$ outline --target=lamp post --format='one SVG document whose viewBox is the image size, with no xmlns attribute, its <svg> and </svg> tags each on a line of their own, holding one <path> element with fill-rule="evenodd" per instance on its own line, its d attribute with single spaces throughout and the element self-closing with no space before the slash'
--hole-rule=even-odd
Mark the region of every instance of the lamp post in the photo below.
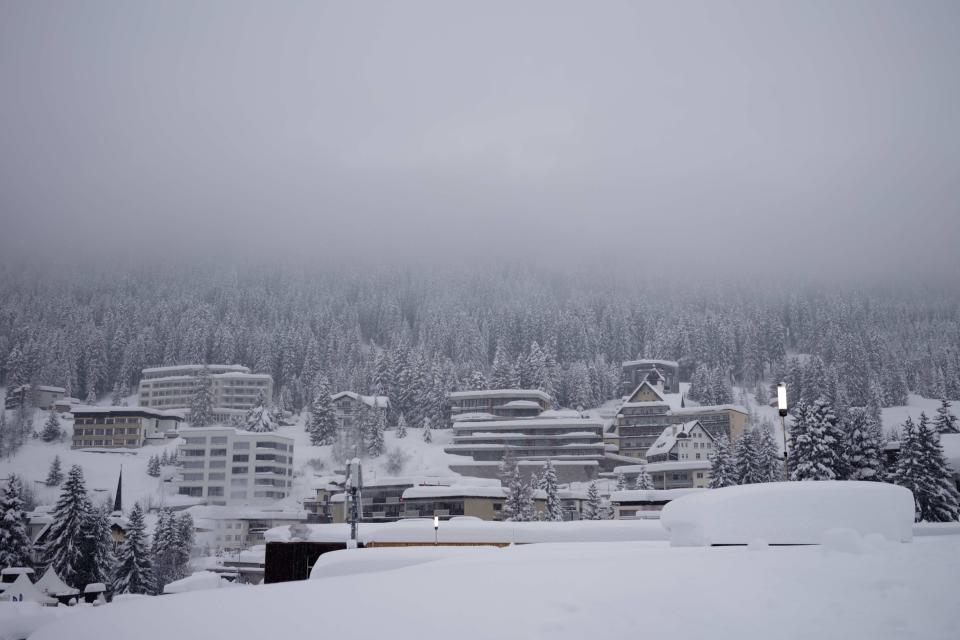
<svg viewBox="0 0 960 640">
<path fill-rule="evenodd" d="M 785 382 L 781 382 L 777 388 L 777 400 L 778 410 L 782 423 L 782 430 L 784 451 L 783 466 L 784 480 L 789 480 L 788 471 L 788 455 L 786 429 L 785 422 L 785 418 L 788 412 L 787 388 Z"/>
<path fill-rule="evenodd" d="M 435 546 L 439 545 L 438 544 L 438 536 L 439 520 L 439 516 L 435 515 L 434 518 L 434 523 L 433 521 L 435 532 Z"/>
</svg>

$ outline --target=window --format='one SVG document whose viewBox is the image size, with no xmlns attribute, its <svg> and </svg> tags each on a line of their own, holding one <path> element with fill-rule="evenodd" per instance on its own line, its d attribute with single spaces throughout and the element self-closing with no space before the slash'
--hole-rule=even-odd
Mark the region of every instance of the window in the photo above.
<svg viewBox="0 0 960 640">
<path fill-rule="evenodd" d="M 221 481 L 225 479 L 225 472 L 212 472 L 208 474 L 208 481 Z"/>
<path fill-rule="evenodd" d="M 233 442 L 233 450 L 249 450 L 250 442 Z"/>
<path fill-rule="evenodd" d="M 182 449 L 180 452 L 182 456 L 187 457 L 202 457 L 205 455 L 205 451 L 202 449 Z"/>
<path fill-rule="evenodd" d="M 247 493 L 244 489 L 244 491 L 231 491 L 230 495 L 231 499 L 247 499 Z"/>
<path fill-rule="evenodd" d="M 224 493 L 224 488 L 221 486 L 217 486 L 213 487 L 208 487 L 207 494 L 208 497 L 223 497 Z"/>
<path fill-rule="evenodd" d="M 240 455 L 234 454 L 231 460 L 235 463 L 242 462 L 249 462 L 249 455 L 247 454 Z"/>
<path fill-rule="evenodd" d="M 194 497 L 202 497 L 202 487 L 180 487 L 179 494 Z"/>
<path fill-rule="evenodd" d="M 183 473 L 183 480 L 186 481 L 196 482 L 197 481 L 203 481 L 203 473 Z"/>
<path fill-rule="evenodd" d="M 226 455 L 226 449 L 211 449 L 210 454 L 211 457 L 225 457 Z"/>
<path fill-rule="evenodd" d="M 206 444 L 206 437 L 186 437 L 185 440 L 186 444 L 193 445 L 202 445 Z"/>
<path fill-rule="evenodd" d="M 236 467 L 232 467 L 232 473 L 235 474 L 244 474 L 248 473 L 248 468 L 246 467 L 238 467 L 234 466 Z"/>
<path fill-rule="evenodd" d="M 180 462 L 180 466 L 185 469 L 201 469 L 205 466 L 203 461 L 185 461 L 181 463 Z"/>
<path fill-rule="evenodd" d="M 235 478 L 231 479 L 231 486 L 238 486 L 245 487 L 247 484 L 247 479 L 243 478 Z"/>
<path fill-rule="evenodd" d="M 224 436 L 211 437 L 211 445 L 225 445 L 227 442 L 227 438 L 228 437 Z"/>
<path fill-rule="evenodd" d="M 697 474 L 697 478 L 700 479 L 702 479 L 704 476 L 703 472 L 698 472 Z"/>
</svg>

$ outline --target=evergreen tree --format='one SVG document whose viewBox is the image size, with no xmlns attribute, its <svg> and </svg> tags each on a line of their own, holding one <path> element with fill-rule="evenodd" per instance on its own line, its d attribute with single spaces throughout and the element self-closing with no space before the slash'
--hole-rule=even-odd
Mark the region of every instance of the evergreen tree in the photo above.
<svg viewBox="0 0 960 640">
<path fill-rule="evenodd" d="M 432 443 L 432 433 L 430 421 L 429 417 L 424 418 L 422 435 L 424 443 Z"/>
<path fill-rule="evenodd" d="M 46 485 L 51 487 L 54 486 L 59 486 L 63 480 L 63 475 L 61 467 L 61 461 L 58 455 L 56 455 L 51 463 L 46 480 Z"/>
<path fill-rule="evenodd" d="M 160 462 L 159 458 L 155 454 L 150 457 L 148 461 L 147 472 L 149 476 L 154 477 L 159 477 L 161 473 Z"/>
<path fill-rule="evenodd" d="M 106 504 L 99 508 L 93 508 L 85 522 L 83 544 L 85 549 L 84 555 L 87 560 L 86 568 L 87 572 L 86 583 L 109 583 L 114 573 L 115 567 L 115 558 L 113 552 L 113 541 L 111 531 L 111 524 L 108 511 L 111 506 Z"/>
<path fill-rule="evenodd" d="M 214 404 L 211 374 L 209 368 L 205 365 L 201 370 L 195 379 L 193 392 L 190 401 L 190 412 L 189 416 L 191 425 L 195 427 L 202 427 L 210 425 L 214 422 L 213 411 L 213 404 Z"/>
<path fill-rule="evenodd" d="M 927 478 L 920 496 L 920 506 L 921 520 L 931 522 L 947 522 L 956 521 L 960 515 L 960 500 L 954 483 L 952 471 L 946 460 L 939 435 L 932 427 L 925 413 L 921 412 L 917 428 L 917 438 L 919 443 L 922 462 Z"/>
<path fill-rule="evenodd" d="M 63 438 L 63 430 L 61 429 L 59 420 L 55 411 L 51 409 L 48 413 L 48 417 L 41 433 L 41 439 L 45 442 L 49 443 L 59 441 Z"/>
<path fill-rule="evenodd" d="M 474 370 L 470 375 L 467 384 L 468 390 L 487 390 L 487 381 L 482 370 Z"/>
<path fill-rule="evenodd" d="M 534 517 L 533 489 L 531 484 L 524 476 L 518 466 L 514 465 L 506 488 L 506 495 L 501 514 L 504 521 L 532 521 Z"/>
<path fill-rule="evenodd" d="M 847 463 L 849 467 L 849 479 L 865 481 L 880 481 L 884 480 L 883 455 L 883 438 L 880 425 L 872 416 L 868 409 L 859 407 L 848 408 L 845 424 L 847 443 Z"/>
<path fill-rule="evenodd" d="M 143 512 L 138 502 L 131 512 L 125 537 L 119 548 L 117 567 L 112 585 L 115 594 L 131 593 L 138 594 L 153 594 L 157 589 L 149 551 Z"/>
<path fill-rule="evenodd" d="M 715 449 L 714 453 L 710 455 L 711 471 L 711 479 L 709 484 L 709 488 L 719 488 L 736 485 L 738 477 L 736 465 L 736 460 L 733 454 L 731 445 L 726 435 L 720 435 L 715 442 Z"/>
<path fill-rule="evenodd" d="M 385 410 L 379 409 L 374 410 L 375 415 L 372 421 L 370 437 L 367 443 L 367 452 L 370 457 L 378 457 L 384 452 L 384 432 L 386 428 L 386 414 Z"/>
<path fill-rule="evenodd" d="M 254 406 L 249 409 L 244 420 L 244 428 L 248 431 L 261 433 L 275 431 L 277 427 L 273 421 L 269 410 L 265 405 L 265 401 L 262 392 Z"/>
<path fill-rule="evenodd" d="M 546 493 L 546 507 L 544 515 L 545 520 L 558 522 L 564 520 L 562 501 L 559 494 L 559 485 L 555 469 L 552 463 L 552 460 L 548 459 L 538 482 L 538 488 Z"/>
<path fill-rule="evenodd" d="M 310 421 L 307 426 L 312 446 L 333 444 L 337 437 L 337 421 L 333 406 L 328 382 L 325 376 L 320 375 L 317 380 L 311 411 Z"/>
<path fill-rule="evenodd" d="M 783 470 L 781 457 L 772 430 L 768 425 L 764 424 L 755 429 L 755 443 L 756 463 L 755 482 L 776 482 L 783 479 Z"/>
<path fill-rule="evenodd" d="M 92 515 L 93 509 L 86 492 L 82 468 L 74 464 L 69 470 L 59 498 L 52 513 L 52 522 L 45 549 L 45 560 L 69 586 L 82 590 L 86 585 L 88 560 L 84 555 L 88 547 L 84 542 L 88 521 Z"/>
<path fill-rule="evenodd" d="M 159 512 L 156 526 L 154 532 L 151 553 L 151 559 L 157 593 L 161 593 L 165 585 L 178 579 L 179 572 L 178 567 L 179 562 L 180 530 L 176 517 L 170 508 L 164 508 Z"/>
<path fill-rule="evenodd" d="M 7 484 L 0 496 L 0 568 L 17 567 L 32 567 L 32 559 L 31 555 L 32 545 L 27 529 L 27 522 L 20 480 L 16 475 L 10 475 L 7 480 Z"/>
<path fill-rule="evenodd" d="M 960 427 L 958 427 L 958 418 L 952 414 L 950 408 L 950 404 L 946 398 L 941 398 L 941 405 L 937 410 L 937 415 L 934 419 L 934 427 L 937 433 L 956 433 L 960 432 Z"/>
<path fill-rule="evenodd" d="M 195 525 L 192 517 L 189 513 L 185 512 L 176 519 L 178 534 L 177 557 L 177 569 L 176 576 L 178 580 L 187 577 L 190 573 L 189 568 L 190 560 L 195 541 Z"/>
<path fill-rule="evenodd" d="M 406 421 L 403 413 L 400 413 L 397 423 L 396 428 L 396 436 L 399 440 L 405 438 L 407 434 L 407 430 Z"/>
<path fill-rule="evenodd" d="M 620 491 L 626 489 L 626 482 L 625 475 L 621 472 L 617 472 L 616 477 L 617 482 L 616 486 L 616 490 Z"/>
<path fill-rule="evenodd" d="M 653 481 L 646 467 L 646 463 L 641 463 L 639 472 L 635 479 L 634 489 L 639 490 L 649 490 L 654 489 Z"/>
<path fill-rule="evenodd" d="M 745 432 L 734 444 L 734 450 L 736 470 L 737 484 L 741 485 L 750 484 L 761 482 L 758 466 L 757 438 L 755 430 L 752 429 Z"/>
<path fill-rule="evenodd" d="M 161 466 L 169 466 L 169 460 L 168 455 L 166 450 L 164 450 L 161 455 L 159 462 Z"/>
<path fill-rule="evenodd" d="M 595 481 L 589 485 L 587 502 L 584 506 L 584 519 L 589 520 L 599 520 L 604 519 L 603 507 L 599 491 Z"/>
<path fill-rule="evenodd" d="M 790 463 L 792 480 L 831 480 L 842 478 L 845 464 L 842 458 L 843 435 L 836 426 L 836 419 L 828 403 L 823 399 L 819 399 L 809 408 L 804 401 L 795 406 L 795 422 L 790 435 Z"/>
</svg>

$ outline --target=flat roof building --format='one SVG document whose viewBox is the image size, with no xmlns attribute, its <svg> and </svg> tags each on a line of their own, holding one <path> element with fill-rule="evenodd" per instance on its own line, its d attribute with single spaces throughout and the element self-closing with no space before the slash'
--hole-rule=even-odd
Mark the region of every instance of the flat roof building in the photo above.
<svg viewBox="0 0 960 640">
<path fill-rule="evenodd" d="M 141 448 L 150 441 L 163 442 L 166 438 L 175 436 L 183 417 L 174 412 L 140 407 L 103 407 L 80 405 L 71 408 L 74 418 L 71 448 Z"/>
<path fill-rule="evenodd" d="M 458 391 L 449 393 L 447 397 L 452 421 L 456 422 L 462 420 L 461 416 L 470 415 L 471 419 L 484 419 L 534 417 L 542 412 L 551 408 L 553 401 L 550 395 L 543 391 L 535 389 L 497 389 L 493 390 Z"/>
<path fill-rule="evenodd" d="M 222 409 L 243 412 L 253 407 L 261 396 L 266 404 L 272 403 L 273 381 L 269 374 L 252 374 L 247 367 L 236 365 L 208 365 L 215 417 L 220 420 L 225 414 L 217 415 L 217 410 Z M 139 388 L 139 401 L 141 406 L 163 409 L 189 408 L 204 365 L 179 365 L 177 366 L 148 368 L 143 370 Z"/>
</svg>

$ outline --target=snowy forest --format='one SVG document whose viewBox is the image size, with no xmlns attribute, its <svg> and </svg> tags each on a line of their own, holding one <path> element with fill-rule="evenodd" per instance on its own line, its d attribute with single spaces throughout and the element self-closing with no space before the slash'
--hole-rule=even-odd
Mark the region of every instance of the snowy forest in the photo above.
<svg viewBox="0 0 960 640">
<path fill-rule="evenodd" d="M 8 270 L 0 275 L 0 381 L 9 387 L 28 382 L 65 386 L 70 395 L 92 402 L 110 395 L 134 394 L 142 367 L 185 363 L 237 363 L 273 375 L 281 403 L 295 412 L 308 406 L 318 374 L 324 374 L 332 389 L 388 394 L 396 409 L 417 425 L 447 390 L 491 387 L 530 387 L 548 390 L 560 406 L 595 406 L 620 394 L 620 361 L 638 357 L 673 359 L 681 363 L 681 380 L 693 380 L 692 398 L 706 379 L 719 377 L 764 396 L 763 381 L 786 379 L 798 401 L 842 392 L 851 406 L 903 404 L 908 391 L 935 398 L 960 398 L 960 298 L 954 290 L 793 286 L 782 291 L 730 284 L 711 287 L 628 282 L 601 275 L 564 277 L 557 273 L 516 266 L 468 273 L 372 269 L 322 271 L 171 267 L 156 271 L 101 272 L 97 275 L 44 277 Z"/>
</svg>

